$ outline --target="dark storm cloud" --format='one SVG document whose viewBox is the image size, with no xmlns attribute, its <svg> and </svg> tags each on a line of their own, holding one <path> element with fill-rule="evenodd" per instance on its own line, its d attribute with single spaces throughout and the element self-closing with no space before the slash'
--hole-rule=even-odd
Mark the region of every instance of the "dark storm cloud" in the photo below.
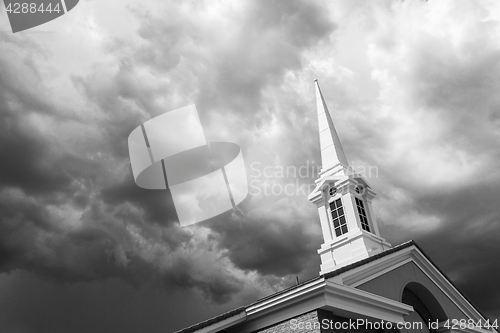
<svg viewBox="0 0 500 333">
<path fill-rule="evenodd" d="M 54 263 L 50 256 L 50 244 L 46 250 L 40 248 L 40 234 L 49 235 L 55 239 L 63 236 L 64 228 L 59 225 L 60 221 L 50 210 L 51 205 L 73 205 L 81 207 L 86 205 L 89 185 L 94 179 L 99 167 L 95 162 L 53 148 L 52 141 L 36 129 L 31 128 L 26 119 L 30 115 L 48 112 L 54 105 L 51 101 L 44 98 L 43 84 L 40 75 L 33 75 L 35 66 L 31 55 L 22 62 L 11 59 L 2 58 L 0 82 L 0 152 L 3 157 L 0 167 L 0 202 L 1 230 L 0 271 L 8 271 L 19 268 L 49 270 Z M 28 39 L 23 46 L 35 53 L 42 51 L 36 47 L 32 47 Z M 15 48 L 20 46 L 6 38 L 2 42 Z M 7 47 L 8 52 L 3 54 L 12 55 L 11 50 Z"/>
<path fill-rule="evenodd" d="M 498 295 L 491 291 L 496 289 L 500 275 L 496 268 L 500 254 L 497 240 L 499 215 L 483 221 L 480 225 L 465 223 L 458 225 L 452 221 L 432 234 L 417 240 L 419 244 L 425 249 L 427 254 L 432 254 L 432 258 L 436 263 L 452 280 L 461 292 L 483 313 L 492 320 L 499 317 L 500 313 L 497 309 L 500 305 Z M 473 218 L 475 222 L 478 218 L 485 218 L 478 215 Z M 451 231 L 461 229 L 461 232 Z"/>
<path fill-rule="evenodd" d="M 498 314 L 495 262 L 499 250 L 493 236 L 498 233 L 498 208 L 494 200 L 500 188 L 497 172 L 487 166 L 498 165 L 499 102 L 495 94 L 498 89 L 498 57 L 488 25 L 471 32 L 469 43 L 457 49 L 447 41 L 410 40 L 408 30 L 372 24 L 375 35 L 370 50 L 370 63 L 383 91 L 376 101 L 368 101 L 348 89 L 354 82 L 335 72 L 334 53 L 328 44 L 337 27 L 332 20 L 333 11 L 325 3 L 292 1 L 256 1 L 225 6 L 218 3 L 161 3 L 155 10 L 134 6 L 130 34 L 119 37 L 91 14 L 85 24 L 92 41 L 82 38 L 83 57 L 93 59 L 83 72 L 56 72 L 57 51 L 46 41 L 0 34 L 0 154 L 0 272 L 10 272 L 11 276 L 0 274 L 0 306 L 0 316 L 11 331 L 81 332 L 158 330 L 181 328 L 219 312 L 206 308 L 230 309 L 292 284 L 295 274 L 302 280 L 317 275 L 320 261 L 316 251 L 322 240 L 316 210 L 304 196 L 253 196 L 240 207 L 241 212 L 230 212 L 190 228 L 181 229 L 168 191 L 148 191 L 135 186 L 128 159 L 127 138 L 131 130 L 156 115 L 196 102 L 206 133 L 227 132 L 228 137 L 238 138 L 247 164 L 258 160 L 264 166 L 301 166 L 319 157 L 312 75 L 325 76 L 324 90 L 349 158 L 379 166 L 380 177 L 373 184 L 380 197 L 373 205 L 381 214 L 381 232 L 394 243 L 413 237 L 473 301 L 490 313 Z M 445 176 L 449 160 L 458 160 L 457 151 L 478 159 L 476 164 L 461 163 L 464 173 L 454 182 L 440 182 L 441 177 L 423 178 L 420 166 L 426 163 Z M 390 15 L 377 18 L 405 26 L 420 18 L 392 8 Z M 437 156 L 452 151 L 447 161 L 431 160 Z M 308 184 L 316 175 L 298 179 L 298 184 Z M 292 179 L 273 179 L 279 186 L 287 185 Z M 163 300 L 155 298 L 157 293 L 167 293 Z M 476 44 L 471 42 L 478 36 L 486 36 Z M 320 41 L 327 50 L 315 49 Z M 325 63 L 315 64 L 320 56 Z"/>
<path fill-rule="evenodd" d="M 333 31 L 335 27 L 320 6 L 312 2 L 289 1 L 279 1 L 271 3 L 263 1 L 253 3 L 248 10 L 248 15 L 243 19 L 243 23 L 231 40 L 231 47 L 215 53 L 215 75 L 207 82 L 201 82 L 203 88 L 200 93 L 199 102 L 204 105 L 214 106 L 237 113 L 251 121 L 263 109 L 260 102 L 262 90 L 269 84 L 277 86 L 282 82 L 283 74 L 288 70 L 298 69 L 302 64 L 302 51 L 306 49 Z M 235 98 L 226 98 L 233 95 Z"/>
<path fill-rule="evenodd" d="M 27 89 L 15 89 L 23 79 L 22 71 L 31 72 L 31 67 L 17 63 L 19 76 L 0 76 L 1 96 L 1 134 L 0 151 L 5 157 L 0 167 L 1 201 L 0 208 L 1 222 L 0 270 L 9 272 L 18 269 L 31 270 L 59 280 L 72 281 L 101 279 L 116 276 L 138 285 L 156 276 L 159 284 L 168 283 L 181 284 L 187 287 L 200 286 L 209 299 L 214 292 L 216 301 L 221 301 L 228 293 L 221 282 L 211 288 L 201 280 L 179 280 L 177 276 L 161 273 L 158 265 L 133 254 L 132 240 L 123 223 L 135 217 L 134 224 L 140 224 L 141 216 L 125 208 L 110 209 L 99 203 L 101 196 L 114 207 L 126 202 L 142 204 L 148 213 L 146 218 L 152 222 L 166 219 L 170 214 L 175 219 L 175 212 L 162 193 L 141 190 L 135 186 L 129 172 L 123 185 L 113 185 L 106 189 L 100 189 L 96 179 L 106 175 L 103 161 L 97 161 L 58 150 L 53 141 L 37 130 L 31 130 L 26 118 L 39 109 L 33 109 L 31 101 L 43 98 L 31 85 L 40 85 L 38 81 L 23 82 Z M 145 235 L 163 244 L 168 244 L 173 251 L 182 243 L 191 239 L 184 233 L 173 232 L 171 228 L 159 234 L 142 225 Z M 123 146 L 125 134 L 118 126 L 102 123 L 104 129 L 108 125 L 108 137 L 114 137 L 118 146 Z M 79 217 L 59 217 L 56 210 L 64 210 L 71 206 L 83 214 Z M 228 281 L 227 286 L 235 283 Z M 114 105 L 102 105 L 110 108 Z M 116 152 L 120 156 L 120 148 Z"/>
<path fill-rule="evenodd" d="M 244 270 L 255 271 L 263 275 L 274 275 L 280 277 L 302 273 L 308 274 L 307 267 L 311 260 L 311 256 L 315 251 L 320 239 L 308 233 L 303 225 L 297 223 L 300 217 L 292 213 L 288 216 L 288 220 L 281 223 L 270 219 L 253 217 L 251 214 L 244 216 L 244 225 L 237 218 L 212 225 L 212 229 L 219 234 L 217 240 L 218 247 L 227 251 L 227 255 L 236 266 Z"/>
<path fill-rule="evenodd" d="M 500 183 L 492 184 L 478 179 L 477 183 L 455 190 L 445 190 L 423 193 L 415 199 L 413 207 L 427 214 L 438 216 L 441 221 L 431 233 L 416 235 L 415 239 L 437 264 L 455 283 L 462 292 L 480 309 L 492 319 L 498 317 L 498 295 L 491 290 L 496 290 L 497 282 L 500 278 L 500 272 L 492 268 L 497 267 L 500 254 L 496 235 L 500 234 L 500 212 L 496 198 L 500 190 Z"/>
<path fill-rule="evenodd" d="M 0 283 L 3 287 L 0 291 L 0 320 L 3 332 L 71 333 L 86 333 L 90 332 L 101 333 L 118 332 L 129 333 L 145 331 L 153 333 L 170 332 L 180 329 L 189 323 L 205 320 L 204 315 L 216 316 L 217 312 L 214 308 L 207 308 L 200 297 L 193 297 L 193 293 L 185 289 L 178 291 L 159 289 L 145 283 L 138 289 L 119 279 L 110 279 L 98 282 L 64 284 L 41 278 L 27 272 L 16 272 L 9 275 L 0 275 Z M 224 308 L 229 310 L 231 306 Z"/>
<path fill-rule="evenodd" d="M 131 169 L 121 183 L 115 184 L 108 188 L 104 188 L 102 191 L 102 196 L 105 202 L 111 205 L 118 204 L 122 202 L 129 202 L 143 208 L 147 214 L 147 218 L 149 221 L 161 224 L 169 224 L 178 221 L 173 201 L 170 191 L 158 191 L 148 190 L 140 188 L 135 184 L 131 170 Z"/>
<path fill-rule="evenodd" d="M 454 279 L 461 290 L 472 298 L 480 309 L 487 309 L 491 317 L 500 315 L 498 296 L 485 290 L 495 290 L 500 276 L 500 271 L 490 269 L 496 265 L 500 251 L 494 236 L 500 233 L 500 209 L 498 205 L 498 193 L 500 193 L 500 182 L 496 166 L 500 160 L 500 152 L 498 148 L 500 141 L 499 128 L 490 118 L 500 107 L 500 101 L 496 96 L 500 83 L 499 51 L 492 47 L 484 46 L 478 48 L 473 48 L 467 52 L 477 53 L 470 57 L 461 57 L 456 53 L 445 62 L 437 56 L 427 56 L 427 64 L 416 67 L 417 79 L 419 89 L 415 93 L 423 105 L 439 112 L 444 128 L 443 143 L 454 146 L 456 150 L 466 152 L 462 163 L 458 161 L 457 168 L 461 168 L 463 163 L 473 166 L 479 165 L 475 171 L 467 175 L 470 180 L 457 180 L 458 185 L 445 186 L 432 192 L 422 193 L 416 199 L 416 205 L 424 211 L 441 217 L 443 225 L 424 242 L 436 252 L 435 257 L 441 265 Z M 434 245 L 437 239 L 441 239 L 441 247 L 450 251 L 442 252 Z M 485 26 L 486 31 L 491 27 Z M 432 173 L 432 162 L 430 168 Z"/>
<path fill-rule="evenodd" d="M 243 4 L 243 11 L 229 11 L 227 17 L 223 17 L 228 23 L 196 15 L 196 10 L 181 11 L 177 8 L 167 8 L 162 15 L 140 14 L 143 18 L 139 33 L 146 43 L 137 49 L 134 58 L 140 62 L 152 67 L 157 73 L 168 72 L 176 81 L 177 87 L 182 87 L 187 97 L 196 92 L 196 103 L 199 107 L 216 112 L 236 114 L 246 120 L 247 126 L 258 125 L 265 120 L 269 120 L 268 109 L 261 104 L 262 91 L 270 85 L 279 86 L 286 71 L 300 69 L 303 62 L 302 53 L 321 39 L 329 35 L 336 27 L 319 4 L 312 2 L 288 1 L 276 1 L 272 3 L 260 1 Z M 180 68 L 186 67 L 187 75 L 174 72 L 176 65 Z M 221 24 L 230 24 L 231 29 L 221 28 Z"/>
<path fill-rule="evenodd" d="M 183 87 L 186 96 L 190 96 L 193 87 L 184 87 L 186 79 L 176 72 L 182 70 L 179 54 L 196 79 L 192 81 L 199 92 L 195 102 L 203 109 L 216 107 L 217 113 L 229 110 L 246 118 L 251 123 L 260 121 L 259 113 L 278 112 L 268 110 L 260 105 L 261 93 L 269 83 L 278 83 L 285 71 L 300 68 L 302 60 L 301 53 L 320 39 L 333 31 L 335 27 L 318 5 L 295 2 L 279 2 L 269 6 L 252 3 L 242 17 L 235 17 L 240 21 L 229 35 L 215 35 L 206 22 L 196 21 L 196 14 L 183 12 L 174 7 L 158 16 L 135 12 L 143 20 L 138 34 L 145 42 L 135 52 L 127 53 L 122 42 L 116 40 L 113 47 L 123 51 L 121 64 L 114 79 L 107 82 L 105 87 L 95 86 L 96 74 L 76 79 L 85 90 L 89 98 L 103 109 L 117 109 L 116 100 L 122 97 L 130 100 L 142 110 L 153 114 L 160 111 L 151 101 L 159 97 L 158 90 L 144 94 L 141 89 L 124 88 L 124 62 L 127 72 L 136 72 L 139 66 L 147 65 L 159 73 L 166 72 L 178 79 L 175 85 Z M 300 272 L 299 267 L 313 251 L 309 241 L 303 242 L 305 246 L 298 249 L 279 241 L 280 232 L 267 233 L 265 238 L 255 225 L 272 224 L 272 220 L 264 222 L 247 220 L 241 232 L 233 232 L 232 228 L 223 225 L 215 231 L 225 234 L 219 248 L 229 250 L 229 257 L 237 267 L 247 270 L 255 270 L 260 273 L 281 275 Z M 124 183 L 103 190 L 103 199 L 109 203 L 127 201 L 144 208 L 151 220 L 168 220 L 175 217 L 171 200 L 165 200 L 153 191 L 146 191 L 136 188 L 129 176 Z M 270 265 L 271 259 L 261 265 L 256 261 L 256 257 L 247 251 L 260 242 L 260 258 L 287 258 L 282 264 Z M 304 108 L 294 105 L 299 96 L 290 101 L 290 108 L 280 112 L 278 116 L 286 122 L 291 123 L 287 116 L 295 110 L 305 114 Z M 177 87 L 170 93 L 172 85 L 160 87 L 167 99 L 175 95 Z M 289 131 L 299 145 L 304 143 L 304 133 Z M 287 232 L 292 238 L 302 227 L 293 224 Z M 234 243 L 246 233 L 246 244 L 238 246 Z M 291 147 L 284 155 L 295 154 L 298 150 Z M 293 157 L 295 165 L 303 161 L 302 156 Z M 302 120 L 296 120 L 295 126 L 302 127 L 306 117 Z M 197 49 L 209 49 L 213 52 L 202 53 Z M 298 255 L 306 247 L 308 254 Z"/>
<path fill-rule="evenodd" d="M 390 14 L 402 20 L 401 33 L 384 29 L 374 32 L 371 57 L 375 73 L 383 73 L 378 79 L 383 91 L 378 107 L 381 115 L 374 115 L 369 112 L 364 113 L 374 126 L 361 126 L 360 134 L 373 149 L 368 151 L 361 140 L 358 144 L 358 149 L 369 153 L 364 156 L 378 167 L 383 181 L 375 180 L 380 186 L 378 192 L 384 202 L 380 203 L 389 213 L 384 213 L 381 223 L 392 227 L 381 227 L 390 240 L 401 242 L 411 237 L 415 239 L 429 255 L 470 299 L 492 319 L 500 315 L 497 286 L 500 276 L 496 268 L 500 251 L 494 236 L 500 234 L 500 210 L 498 206 L 498 194 L 500 190 L 500 178 L 496 166 L 500 161 L 500 131 L 497 122 L 492 121 L 500 107 L 497 91 L 500 85 L 499 52 L 494 32 L 499 23 L 482 19 L 487 10 L 467 16 L 467 24 L 463 25 L 459 17 L 470 11 L 466 3 L 452 8 L 457 18 L 444 24 L 440 20 L 432 21 L 444 14 L 431 5 L 421 6 L 409 3 L 393 6 Z M 434 17 L 429 22 L 435 29 L 429 30 L 413 20 L 423 16 L 425 12 Z M 388 40 L 393 47 L 386 49 Z M 397 59 L 405 66 L 400 66 Z M 384 130 L 391 135 L 384 135 Z"/>
<path fill-rule="evenodd" d="M 91 178 L 96 166 L 90 161 L 82 159 L 77 156 L 54 151 L 51 147 L 50 138 L 44 137 L 41 133 L 32 130 L 22 122 L 28 114 L 38 114 L 52 111 L 56 105 L 44 97 L 47 92 L 43 86 L 43 81 L 36 68 L 32 55 L 27 56 L 23 62 L 15 61 L 14 52 L 7 47 L 7 51 L 0 58 L 0 152 L 3 157 L 0 167 L 0 184 L 9 187 L 19 187 L 31 194 L 44 194 L 53 197 L 71 190 L 73 178 Z M 34 53 L 43 53 L 38 46 L 28 40 L 22 46 Z M 5 35 L 1 35 L 4 44 L 12 44 L 14 50 L 20 46 L 15 43 Z"/>
<path fill-rule="evenodd" d="M 117 158 L 124 159 L 128 158 L 128 152 L 127 141 L 125 140 L 133 129 L 145 121 L 145 117 L 144 110 L 154 110 L 154 97 L 164 93 L 160 87 L 156 88 L 146 87 L 135 77 L 137 75 L 134 70 L 134 66 L 126 63 L 121 63 L 117 71 L 113 73 L 109 73 L 107 69 L 101 68 L 85 77 L 73 76 L 72 81 L 77 88 L 86 96 L 88 102 L 92 107 L 96 107 L 99 111 L 106 115 L 104 119 L 94 124 L 103 134 L 102 142 L 106 145 L 106 149 Z M 101 77 L 105 72 L 106 78 Z"/>
<path fill-rule="evenodd" d="M 1 154 L 8 157 L 0 167 L 1 175 L 0 272 L 13 272 L 21 269 L 62 282 L 76 283 L 119 279 L 139 288 L 146 283 L 168 290 L 175 288 L 191 293 L 198 292 L 211 302 L 229 304 L 235 295 L 249 302 L 273 289 L 289 285 L 288 274 L 310 274 L 311 266 L 306 265 L 318 239 L 302 227 L 298 216 L 277 228 L 272 217 L 265 219 L 248 217 L 246 222 L 232 218 L 241 227 L 217 225 L 204 236 L 179 228 L 172 201 L 167 191 L 147 191 L 135 186 L 130 170 L 126 139 L 131 130 L 150 118 L 185 103 L 195 102 L 211 112 L 236 114 L 250 124 L 257 124 L 274 113 L 289 125 L 302 126 L 301 119 L 291 120 L 286 112 L 262 106 L 262 91 L 271 84 L 279 85 L 286 71 L 301 69 L 302 53 L 334 30 L 335 26 L 317 4 L 285 1 L 272 4 L 254 3 L 231 19 L 232 31 L 224 29 L 217 32 L 198 25 L 197 19 L 179 15 L 178 20 L 165 20 L 163 16 L 155 14 L 145 17 L 136 14 L 141 23 L 135 42 L 111 41 L 105 48 L 115 64 L 95 63 L 86 74 L 66 73 L 79 102 L 77 111 L 58 102 L 54 87 L 50 86 L 49 63 L 52 55 L 26 36 L 24 44 L 3 34 L 8 56 L 0 57 Z M 287 103 L 291 110 L 304 112 L 298 104 L 299 94 L 292 94 Z M 299 144 L 305 144 L 298 132 L 293 139 Z M 302 158 L 291 148 L 295 163 Z M 181 14 L 173 10 L 171 15 Z"/>
</svg>

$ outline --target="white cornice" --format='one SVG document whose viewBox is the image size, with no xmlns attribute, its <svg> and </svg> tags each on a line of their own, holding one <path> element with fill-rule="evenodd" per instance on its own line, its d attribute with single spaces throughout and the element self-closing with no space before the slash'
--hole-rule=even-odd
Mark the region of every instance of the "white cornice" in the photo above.
<svg viewBox="0 0 500 333">
<path fill-rule="evenodd" d="M 362 315 L 381 320 L 392 322 L 399 322 L 403 321 L 403 317 L 413 311 L 413 307 L 369 292 L 343 285 L 327 280 L 325 283 L 326 301 L 326 305 L 333 309 L 338 309 L 353 313 L 357 315 Z"/>
<path fill-rule="evenodd" d="M 325 284 L 325 280 L 321 276 L 321 278 L 312 281 L 301 286 L 297 288 L 291 289 L 290 291 L 279 294 L 275 296 L 272 296 L 246 308 L 246 311 L 249 316 L 264 312 L 269 309 L 276 310 L 276 308 L 280 307 L 286 304 L 293 303 L 297 302 L 299 299 L 303 299 L 305 295 L 305 297 L 311 297 L 317 294 L 317 293 L 321 293 Z"/>
<path fill-rule="evenodd" d="M 352 287 L 356 287 L 378 277 L 403 265 L 409 262 L 413 262 L 464 314 L 468 317 L 477 321 L 480 319 L 484 322 L 485 319 L 476 309 L 449 281 L 427 258 L 415 245 L 406 248 L 383 257 L 361 266 L 345 272 L 340 275 L 343 283 Z M 474 332 L 485 332 L 485 330 L 475 329 Z"/>
<path fill-rule="evenodd" d="M 401 266 L 401 265 L 410 261 L 410 248 L 406 248 L 383 257 L 379 259 L 345 272 L 341 274 L 343 283 L 349 286 L 356 287 L 375 278 Z"/>
<path fill-rule="evenodd" d="M 411 306 L 380 296 L 358 289 L 340 284 L 320 278 L 300 287 L 262 301 L 247 308 L 247 315 L 249 320 L 264 316 L 285 308 L 291 307 L 308 299 L 315 299 L 315 302 L 311 302 L 315 308 L 319 308 L 323 307 L 333 310 L 339 310 L 347 312 L 356 316 L 360 315 L 386 321 L 399 322 L 403 320 L 403 316 L 409 314 L 413 309 Z"/>
</svg>

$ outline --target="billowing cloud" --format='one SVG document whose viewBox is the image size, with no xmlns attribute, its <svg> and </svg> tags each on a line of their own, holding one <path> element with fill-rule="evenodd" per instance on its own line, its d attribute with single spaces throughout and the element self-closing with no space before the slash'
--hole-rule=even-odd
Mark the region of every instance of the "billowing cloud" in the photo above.
<svg viewBox="0 0 500 333">
<path fill-rule="evenodd" d="M 111 1 L 85 1 L 65 16 L 44 25 L 45 33 L 0 33 L 0 153 L 0 299 L 13 300 L 15 291 L 30 290 L 41 300 L 23 308 L 30 295 L 20 291 L 19 301 L 0 301 L 2 332 L 137 331 L 137 327 L 172 331 L 293 284 L 296 276 L 303 280 L 318 275 L 319 259 L 316 251 L 322 240 L 316 208 L 306 199 L 320 166 L 312 80 L 319 79 L 350 163 L 356 168 L 376 167 L 368 178 L 379 197 L 373 203 L 382 233 L 393 245 L 413 237 L 485 314 L 498 317 L 500 308 L 496 291 L 498 246 L 493 238 L 500 230 L 496 195 L 500 189 L 499 159 L 500 119 L 498 44 L 500 8 L 487 2 L 438 1 L 351 1 L 321 2 L 280 1 L 212 2 Z M 180 228 L 169 191 L 147 191 L 134 185 L 127 149 L 127 135 L 142 122 L 163 113 L 195 102 L 208 141 L 233 141 L 241 146 L 247 166 L 250 196 L 238 209 L 188 228 Z M 61 306 L 80 302 L 96 303 L 92 295 L 102 295 L 93 319 L 89 305 Z M 58 321 L 59 316 L 47 308 L 59 309 L 69 321 Z M 99 316 L 100 310 L 109 313 L 110 319 Z M 193 317 L 185 313 L 191 309 L 197 313 Z"/>
</svg>

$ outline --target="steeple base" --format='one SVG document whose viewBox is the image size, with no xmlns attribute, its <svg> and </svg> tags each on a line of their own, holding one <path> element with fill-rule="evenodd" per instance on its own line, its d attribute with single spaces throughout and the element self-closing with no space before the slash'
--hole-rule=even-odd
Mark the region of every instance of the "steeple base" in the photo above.
<svg viewBox="0 0 500 333">
<path fill-rule="evenodd" d="M 378 236 L 363 230 L 357 229 L 343 235 L 328 243 L 324 243 L 318 251 L 321 258 L 320 275 L 330 272 L 358 261 L 370 257 L 390 248 L 392 246 L 382 238 Z"/>
</svg>

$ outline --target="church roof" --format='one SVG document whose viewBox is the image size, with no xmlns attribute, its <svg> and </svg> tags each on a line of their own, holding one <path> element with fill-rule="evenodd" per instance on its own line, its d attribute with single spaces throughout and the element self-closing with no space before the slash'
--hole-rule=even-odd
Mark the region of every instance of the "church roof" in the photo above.
<svg viewBox="0 0 500 333">
<path fill-rule="evenodd" d="M 222 314 L 205 321 L 199 323 L 188 327 L 183 329 L 176 332 L 174 333 L 189 333 L 194 332 L 226 319 L 239 314 L 245 312 L 246 306 L 243 306 L 238 308 Z"/>
<path fill-rule="evenodd" d="M 242 313 L 248 308 L 254 305 L 262 302 L 266 300 L 300 287 L 310 282 L 324 278 L 327 279 L 341 274 L 345 272 L 364 265 L 371 262 L 414 245 L 422 252 L 423 252 L 413 240 L 410 240 L 378 254 L 340 268 L 336 270 L 319 276 L 303 282 L 294 286 L 287 288 L 265 297 L 258 300 L 257 301 L 246 306 L 243 306 L 207 320 L 180 330 L 174 333 L 191 333 L 202 329 L 224 320 Z"/>
<path fill-rule="evenodd" d="M 423 255 L 445 278 L 454 288 L 458 290 L 454 284 L 446 275 L 425 253 L 417 244 L 414 240 L 410 240 L 375 255 L 338 269 L 316 277 L 262 298 L 248 305 L 237 308 L 207 320 L 180 330 L 174 333 L 192 333 L 207 328 L 212 325 L 220 323 L 227 319 L 235 317 L 239 315 L 241 317 L 238 322 L 244 321 L 244 317 L 247 310 L 255 305 L 301 287 L 309 283 L 322 279 L 326 280 L 377 260 L 412 246 L 416 247 Z M 462 297 L 470 303 L 480 315 L 486 318 L 470 300 L 464 295 L 460 293 Z"/>
</svg>

